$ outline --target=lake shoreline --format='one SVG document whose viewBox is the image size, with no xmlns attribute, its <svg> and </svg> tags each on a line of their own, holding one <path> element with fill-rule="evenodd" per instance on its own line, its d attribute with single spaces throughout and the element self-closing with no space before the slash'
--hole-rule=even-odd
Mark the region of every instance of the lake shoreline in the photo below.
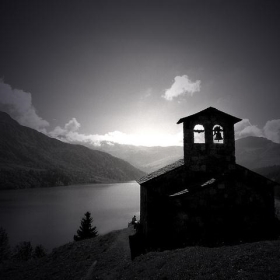
<svg viewBox="0 0 280 280">
<path fill-rule="evenodd" d="M 27 187 L 19 188 L 0 188 L 0 194 L 2 190 L 3 191 L 7 191 L 12 190 L 10 191 L 16 190 L 14 191 L 21 190 L 39 189 L 45 189 L 61 187 L 68 187 L 80 185 L 82 186 L 85 185 L 101 185 L 118 184 L 135 183 L 137 183 L 137 180 L 131 180 L 127 181 L 117 181 L 99 182 L 89 182 L 75 183 L 67 185 L 63 185 L 45 186 L 33 187 L 25 188 Z"/>
</svg>

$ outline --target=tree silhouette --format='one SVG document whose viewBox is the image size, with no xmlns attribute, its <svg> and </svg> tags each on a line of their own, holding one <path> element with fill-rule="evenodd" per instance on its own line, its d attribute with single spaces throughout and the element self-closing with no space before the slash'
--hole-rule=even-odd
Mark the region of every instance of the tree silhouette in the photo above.
<svg viewBox="0 0 280 280">
<path fill-rule="evenodd" d="M 91 217 L 91 213 L 89 212 L 84 213 L 85 217 L 83 217 L 81 221 L 81 225 L 77 231 L 77 235 L 74 235 L 74 240 L 77 241 L 81 240 L 96 237 L 98 234 L 98 230 L 97 232 L 96 227 L 92 227 L 92 223 L 93 219 Z"/>
<path fill-rule="evenodd" d="M 18 260 L 25 261 L 30 260 L 32 256 L 32 252 L 33 250 L 32 246 L 30 242 L 21 242 L 15 247 L 14 251 L 14 255 L 13 257 Z"/>
<path fill-rule="evenodd" d="M 47 255 L 46 249 L 41 245 L 37 245 L 34 250 L 33 253 L 33 257 L 34 259 L 38 259 L 43 257 Z"/>
</svg>

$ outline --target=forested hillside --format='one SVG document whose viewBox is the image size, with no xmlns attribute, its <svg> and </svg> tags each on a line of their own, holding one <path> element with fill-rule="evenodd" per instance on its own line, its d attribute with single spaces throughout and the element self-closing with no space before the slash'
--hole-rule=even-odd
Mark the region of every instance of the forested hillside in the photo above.
<svg viewBox="0 0 280 280">
<path fill-rule="evenodd" d="M 125 161 L 112 156 L 104 152 L 92 150 L 80 145 L 72 145 L 49 137 L 30 128 L 22 126 L 15 121 L 6 113 L 0 112 L 0 189 L 42 187 L 73 184 L 80 183 L 102 183 L 128 181 L 137 179 L 145 174 Z"/>
</svg>

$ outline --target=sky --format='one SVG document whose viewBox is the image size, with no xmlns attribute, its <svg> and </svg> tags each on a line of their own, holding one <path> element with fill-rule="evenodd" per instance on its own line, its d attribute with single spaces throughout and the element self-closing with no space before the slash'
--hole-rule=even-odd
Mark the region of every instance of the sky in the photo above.
<svg viewBox="0 0 280 280">
<path fill-rule="evenodd" d="M 176 124 L 179 119 L 195 113 L 211 106 L 242 119 L 235 127 L 236 139 L 252 135 L 264 137 L 280 144 L 280 81 L 279 77 L 280 59 L 280 1 L 225 0 L 140 0 L 64 1 L 0 0 L 0 110 L 8 113 L 21 124 L 38 130 L 49 136 L 70 142 L 86 142 L 98 146 L 102 140 L 124 144 L 155 146 L 182 145 L 182 125 Z"/>
</svg>

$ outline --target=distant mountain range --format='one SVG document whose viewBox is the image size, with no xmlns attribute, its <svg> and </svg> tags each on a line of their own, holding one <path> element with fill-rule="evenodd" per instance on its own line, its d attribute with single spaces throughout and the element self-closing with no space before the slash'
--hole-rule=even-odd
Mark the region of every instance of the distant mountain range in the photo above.
<svg viewBox="0 0 280 280">
<path fill-rule="evenodd" d="M 101 183 L 120 182 L 134 180 L 139 178 L 145 174 L 130 164 L 107 153 L 89 149 L 81 145 L 76 145 L 65 143 L 47 136 L 33 129 L 22 126 L 14 120 L 6 113 L 0 112 L 0 189 L 40 187 L 75 184 L 86 183 Z"/>
<path fill-rule="evenodd" d="M 174 162 L 179 159 L 183 158 L 183 148 L 178 146 L 160 147 L 159 146 L 153 147 L 137 146 L 129 145 L 113 144 L 109 144 L 105 142 L 101 142 L 101 146 L 95 148 L 108 153 L 129 162 L 136 167 L 145 172 L 149 173 L 158 169 Z"/>
<path fill-rule="evenodd" d="M 183 158 L 183 147 L 178 146 L 160 147 L 151 147 L 115 144 L 102 142 L 100 146 L 93 149 L 91 144 L 86 147 L 80 145 L 68 144 L 49 137 L 30 128 L 22 126 L 12 119 L 8 114 L 0 112 L 0 188 L 12 188 L 63 185 L 82 183 L 112 182 L 134 180 L 141 177 L 146 173 L 150 173 L 179 159 Z M 280 183 L 280 145 L 264 138 L 258 137 L 247 137 L 236 141 L 236 162 L 267 177 Z"/>
<path fill-rule="evenodd" d="M 257 169 L 276 165 L 280 165 L 280 144 L 271 141 L 265 138 L 259 137 L 246 137 L 248 138 L 243 138 L 236 141 L 236 157 L 237 163 L 251 169 Z"/>
<path fill-rule="evenodd" d="M 236 140 L 236 162 L 241 165 L 248 168 L 277 181 L 280 182 L 280 144 L 275 143 L 265 138 L 259 137 L 248 137 L 242 139 Z M 97 148 L 129 162 L 136 167 L 148 173 L 154 171 L 179 159 L 183 158 L 183 147 L 178 146 L 162 147 L 147 147 L 139 146 L 141 147 L 126 145 L 114 144 L 114 145 L 102 142 L 100 147 Z"/>
<path fill-rule="evenodd" d="M 236 159 L 237 163 L 246 167 L 280 184 L 280 144 L 271 141 L 265 138 L 259 137 L 247 137 L 236 141 Z M 277 197 L 280 197 L 280 188 L 275 189 Z"/>
<path fill-rule="evenodd" d="M 162 167 L 179 159 L 183 158 L 183 147 L 178 146 L 160 147 L 149 147 L 114 144 L 114 145 L 102 142 L 100 147 L 95 148 L 104 151 L 129 162 L 138 168 L 146 172 L 150 172 Z M 256 169 L 276 165 L 280 165 L 280 144 L 275 143 L 265 138 L 257 137 L 247 137 L 236 141 L 236 159 L 237 163 L 251 169 Z"/>
</svg>

